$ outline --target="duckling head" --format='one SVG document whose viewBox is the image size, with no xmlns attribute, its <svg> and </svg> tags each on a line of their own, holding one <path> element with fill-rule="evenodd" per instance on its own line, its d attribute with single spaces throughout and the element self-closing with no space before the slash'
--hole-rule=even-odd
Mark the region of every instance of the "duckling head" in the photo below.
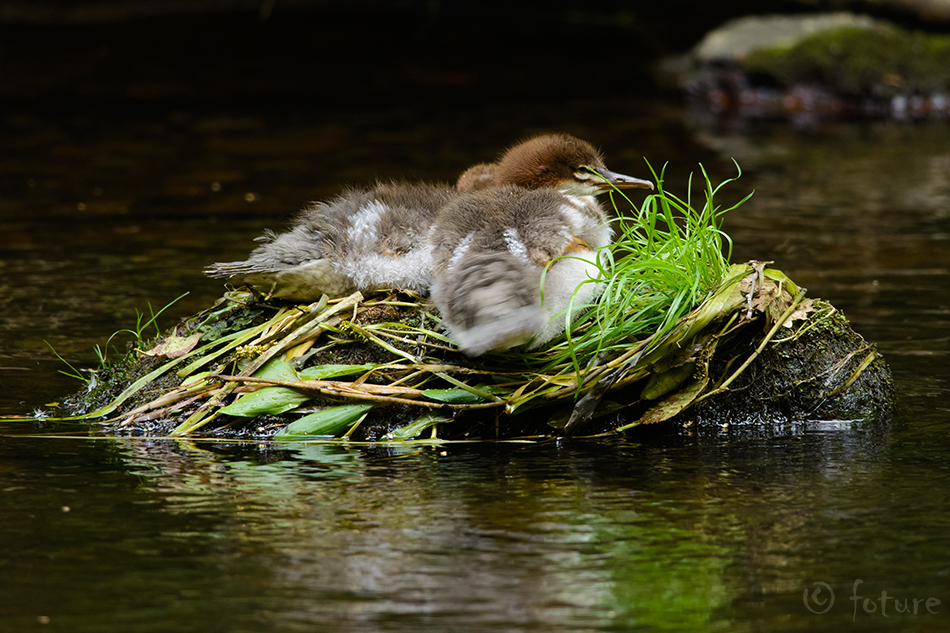
<svg viewBox="0 0 950 633">
<path fill-rule="evenodd" d="M 495 186 L 516 185 L 530 189 L 553 188 L 570 195 L 591 196 L 616 188 L 654 188 L 651 182 L 607 170 L 602 155 L 589 143 L 566 134 L 551 134 L 534 137 L 513 147 L 502 156 L 492 169 Z"/>
</svg>

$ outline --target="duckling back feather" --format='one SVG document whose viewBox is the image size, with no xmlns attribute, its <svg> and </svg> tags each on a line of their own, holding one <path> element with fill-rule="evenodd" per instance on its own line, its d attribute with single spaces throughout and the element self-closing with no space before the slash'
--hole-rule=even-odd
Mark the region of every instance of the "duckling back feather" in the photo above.
<svg viewBox="0 0 950 633">
<path fill-rule="evenodd" d="M 357 290 L 397 287 L 423 293 L 427 291 L 431 280 L 429 248 L 426 240 L 428 229 L 438 210 L 458 194 L 444 185 L 389 183 L 382 183 L 369 190 L 351 190 L 328 202 L 312 203 L 301 212 L 288 232 L 278 235 L 268 232 L 260 240 L 266 242 L 254 250 L 245 262 L 218 263 L 208 267 L 205 272 L 212 277 L 229 278 L 234 283 L 244 283 L 272 297 L 296 300 L 315 300 L 325 293 L 332 297 L 343 296 Z"/>
</svg>

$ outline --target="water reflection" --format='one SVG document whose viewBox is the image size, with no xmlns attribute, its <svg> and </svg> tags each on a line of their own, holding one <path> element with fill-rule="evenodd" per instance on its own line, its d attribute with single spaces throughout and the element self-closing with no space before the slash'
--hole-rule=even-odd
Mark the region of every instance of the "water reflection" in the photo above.
<svg viewBox="0 0 950 633">
<path fill-rule="evenodd" d="M 797 591 L 804 577 L 838 578 L 842 570 L 827 568 L 828 544 L 818 537 L 822 523 L 860 520 L 868 501 L 842 497 L 841 486 L 867 490 L 887 472 L 886 442 L 862 429 L 839 429 L 799 433 L 780 440 L 721 439 L 705 447 L 685 438 L 668 444 L 617 442 L 565 446 L 465 445 L 372 448 L 308 445 L 237 447 L 182 442 L 130 441 L 117 444 L 124 469 L 138 479 L 123 520 L 131 532 L 122 547 L 160 583 L 173 581 L 149 562 L 160 557 L 174 577 L 189 560 L 205 571 L 179 588 L 199 596 L 214 586 L 263 604 L 289 626 L 335 621 L 345 630 L 386 623 L 395 630 L 444 630 L 464 616 L 470 626 L 534 627 L 552 630 L 636 626 L 669 628 L 673 612 L 678 630 L 700 630 L 735 612 L 735 601 L 751 590 L 773 600 Z M 753 578 L 744 575 L 752 560 L 758 572 Z M 247 606 L 243 616 L 262 617 Z"/>
<path fill-rule="evenodd" d="M 394 450 L 384 456 L 338 447 L 302 446 L 286 451 L 284 459 L 276 462 L 220 461 L 209 453 L 178 449 L 178 460 L 164 450 L 159 460 L 138 442 L 123 450 L 132 466 L 147 466 L 138 472 L 163 498 L 170 513 L 204 512 L 215 506 L 229 520 L 217 528 L 217 537 L 256 550 L 266 550 L 267 583 L 259 591 L 273 592 L 290 621 L 313 622 L 331 618 L 354 623 L 403 618 L 435 631 L 464 615 L 469 624 L 521 627 L 542 622 L 552 630 L 574 630 L 578 626 L 628 619 L 631 600 L 637 605 L 635 619 L 646 622 L 664 614 L 662 596 L 677 584 L 691 586 L 679 607 L 686 621 L 703 622 L 710 597 L 723 596 L 717 578 L 726 562 L 718 548 L 694 542 L 649 500 L 639 501 L 642 490 L 595 483 L 589 453 L 563 451 L 564 462 L 547 459 L 532 448 L 430 447 Z M 669 573 L 653 564 L 673 551 L 697 560 Z M 711 595 L 695 582 L 706 577 Z M 633 570 L 644 564 L 645 575 Z"/>
<path fill-rule="evenodd" d="M 839 631 L 841 616 L 817 622 L 801 603 L 802 586 L 822 580 L 843 598 L 856 578 L 866 579 L 868 591 L 894 587 L 913 595 L 936 592 L 950 549 L 944 535 L 950 500 L 944 448 L 923 452 L 911 441 L 896 442 L 889 429 L 828 420 L 763 433 L 752 429 L 723 429 L 713 435 L 682 435 L 596 442 L 345 447 L 338 445 L 6 438 L 0 456 L 7 493 L 0 500 L 7 537 L 0 558 L 8 572 L 1 617 L 16 625 L 44 613 L 71 630 L 168 630 L 157 626 L 218 626 L 233 630 L 292 630 L 332 624 L 335 630 L 432 630 L 499 628 L 505 630 L 760 630 L 781 619 L 792 629 Z M 107 609 L 86 610 L 90 596 L 112 595 Z"/>
</svg>

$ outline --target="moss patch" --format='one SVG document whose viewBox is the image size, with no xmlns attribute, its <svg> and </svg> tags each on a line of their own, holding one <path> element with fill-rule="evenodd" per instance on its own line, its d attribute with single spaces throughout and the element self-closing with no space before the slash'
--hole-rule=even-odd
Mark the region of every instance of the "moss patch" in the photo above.
<svg viewBox="0 0 950 633">
<path fill-rule="evenodd" d="M 804 39 L 793 46 L 758 50 L 749 54 L 743 63 L 748 71 L 770 77 L 787 87 L 800 83 L 821 85 L 841 94 L 855 96 L 889 97 L 899 94 L 928 94 L 950 91 L 950 36 L 907 31 L 896 27 L 881 26 L 871 29 L 848 27 L 821 32 Z"/>
<path fill-rule="evenodd" d="M 895 390 L 887 365 L 874 347 L 853 330 L 845 317 L 826 301 L 813 301 L 813 316 L 781 335 L 765 349 L 727 391 L 698 404 L 683 418 L 707 425 L 800 421 L 819 419 L 886 419 L 892 412 Z M 711 382 L 720 381 L 737 359 L 746 356 L 753 342 L 745 333 L 738 333 L 723 342 L 710 366 Z"/>
</svg>

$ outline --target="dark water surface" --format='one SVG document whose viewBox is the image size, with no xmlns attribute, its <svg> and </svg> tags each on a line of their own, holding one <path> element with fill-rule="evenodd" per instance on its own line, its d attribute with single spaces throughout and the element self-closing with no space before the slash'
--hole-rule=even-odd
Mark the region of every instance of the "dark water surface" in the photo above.
<svg viewBox="0 0 950 633">
<path fill-rule="evenodd" d="M 645 177 L 644 155 L 656 166 L 669 162 L 667 188 L 685 195 L 687 176 L 701 161 L 716 181 L 734 176 L 733 156 L 745 175 L 724 191 L 724 203 L 757 191 L 725 224 L 735 243 L 733 260 L 766 259 L 843 311 L 890 362 L 900 393 L 900 414 L 890 422 L 804 420 L 795 425 L 589 442 L 392 447 L 342 447 L 90 438 L 85 428 L 0 421 L 0 631 L 756 631 L 947 631 L 950 627 L 950 130 L 946 123 L 843 123 L 803 129 L 782 123 L 718 128 L 693 121 L 673 104 L 629 98 L 487 104 L 472 114 L 383 106 L 376 112 L 166 109 L 82 113 L 5 111 L 0 144 L 0 416 L 26 413 L 78 388 L 45 342 L 76 367 L 92 367 L 113 331 L 135 327 L 136 316 L 191 291 L 159 320 L 163 327 L 214 302 L 222 287 L 199 273 L 210 262 L 243 258 L 264 227 L 279 229 L 302 203 L 378 178 L 453 179 L 463 168 L 536 131 L 565 130 L 600 145 L 614 170 Z M 131 337 L 119 334 L 113 341 L 121 350 Z"/>
</svg>

